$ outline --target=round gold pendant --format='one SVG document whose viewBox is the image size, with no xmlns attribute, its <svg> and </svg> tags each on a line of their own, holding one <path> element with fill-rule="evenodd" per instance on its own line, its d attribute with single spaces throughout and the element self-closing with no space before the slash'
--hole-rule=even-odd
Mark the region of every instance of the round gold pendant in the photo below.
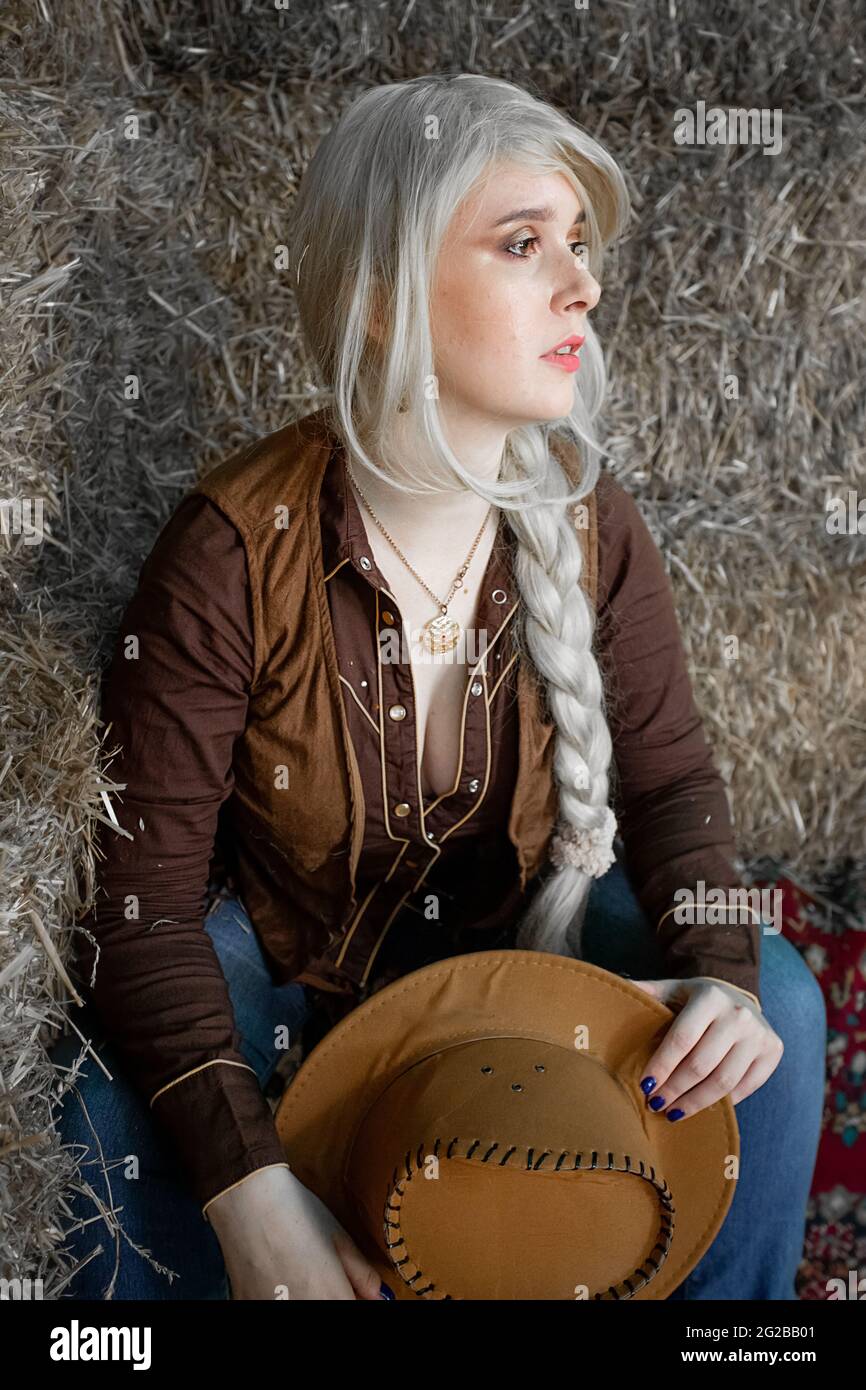
<svg viewBox="0 0 866 1390">
<path fill-rule="evenodd" d="M 425 650 L 433 655 L 453 650 L 460 639 L 461 633 L 460 624 L 454 619 L 449 617 L 444 613 L 426 622 L 422 630 L 422 639 Z"/>
</svg>

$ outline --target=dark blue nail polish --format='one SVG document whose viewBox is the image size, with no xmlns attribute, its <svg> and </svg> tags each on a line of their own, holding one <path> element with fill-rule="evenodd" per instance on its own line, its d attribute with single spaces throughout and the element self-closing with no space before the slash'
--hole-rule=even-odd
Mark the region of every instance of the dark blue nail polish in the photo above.
<svg viewBox="0 0 866 1390">
<path fill-rule="evenodd" d="M 671 1121 L 675 1121 L 684 1117 L 685 1113 L 681 1108 L 675 1108 L 667 1113 L 667 1119 Z"/>
<path fill-rule="evenodd" d="M 379 1297 L 388 1300 L 396 1300 L 396 1295 L 383 1281 L 380 1286 L 380 1290 Z"/>
<path fill-rule="evenodd" d="M 660 1109 L 665 1104 L 665 1100 L 663 1096 L 655 1096 L 650 1099 L 648 1103 L 651 1109 L 656 1110 Z"/>
<path fill-rule="evenodd" d="M 640 1087 L 644 1094 L 649 1094 L 657 1083 L 655 1078 L 651 1076 L 647 1076 L 640 1081 Z"/>
</svg>

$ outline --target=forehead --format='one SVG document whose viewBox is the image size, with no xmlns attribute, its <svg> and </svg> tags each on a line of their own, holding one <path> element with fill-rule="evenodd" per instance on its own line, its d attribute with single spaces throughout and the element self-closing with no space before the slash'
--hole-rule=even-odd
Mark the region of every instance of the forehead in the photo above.
<svg viewBox="0 0 866 1390">
<path fill-rule="evenodd" d="M 519 220 L 530 221 L 551 220 L 570 223 L 583 212 L 582 202 L 565 175 L 559 172 L 535 172 L 518 164 L 502 162 L 489 171 L 459 204 L 449 226 L 449 237 L 464 237 L 495 232 L 497 222 L 515 212 L 521 213 Z M 553 214 L 552 220 L 545 214 Z"/>
</svg>

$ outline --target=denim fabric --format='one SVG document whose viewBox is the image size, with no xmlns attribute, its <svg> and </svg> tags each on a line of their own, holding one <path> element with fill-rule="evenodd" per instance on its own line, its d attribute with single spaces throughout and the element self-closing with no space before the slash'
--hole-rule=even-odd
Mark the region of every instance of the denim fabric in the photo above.
<svg viewBox="0 0 866 1390">
<path fill-rule="evenodd" d="M 794 945 L 780 934 L 764 934 L 761 946 L 760 991 L 764 1015 L 786 1048 L 776 1070 L 762 1086 L 735 1106 L 741 1146 L 740 1174 L 732 1202 L 718 1235 L 692 1272 L 670 1297 L 676 1300 L 796 1300 L 795 1278 L 803 1253 L 806 1211 L 820 1135 L 825 1081 L 827 1030 L 826 1008 L 818 982 Z M 591 889 L 582 936 L 581 956 L 603 968 L 636 979 L 665 978 L 663 957 L 633 892 L 620 860 Z"/>
<path fill-rule="evenodd" d="M 65 1096 L 56 1122 L 63 1143 L 86 1146 L 82 1172 L 102 1201 L 115 1207 L 127 1238 L 111 1232 L 90 1197 L 75 1192 L 70 1203 L 75 1218 L 88 1224 L 68 1236 L 67 1247 L 76 1259 L 86 1259 L 100 1244 L 104 1251 L 76 1273 L 61 1297 L 79 1299 L 103 1299 L 115 1269 L 114 1299 L 178 1300 L 227 1299 L 230 1291 L 219 1241 L 180 1171 L 170 1143 L 164 1138 L 145 1100 L 124 1078 L 123 1067 L 89 1010 L 74 1010 L 75 1022 L 115 1079 L 110 1082 L 88 1056 L 74 1088 Z M 241 1052 L 265 1087 L 280 1055 L 274 1051 L 275 1026 L 287 1025 L 292 1044 L 313 1010 L 309 992 L 300 983 L 274 987 L 247 915 L 237 899 L 222 899 L 204 922 L 220 959 L 242 1041 Z M 82 1047 L 75 1035 L 62 1039 L 51 1052 L 52 1060 L 68 1067 Z M 125 1178 L 123 1159 L 132 1153 L 139 1159 L 139 1177 Z M 134 1247 L 143 1246 L 158 1264 L 179 1276 L 174 1279 L 154 1268 Z M 102 1174 L 92 1131 L 96 1132 L 109 1174 Z"/>
<path fill-rule="evenodd" d="M 736 1107 L 741 1140 L 741 1173 L 726 1220 L 709 1250 L 671 1297 L 675 1299 L 777 1300 L 796 1298 L 795 1277 L 802 1254 L 806 1205 L 818 1146 L 824 1091 L 826 1015 L 821 989 L 794 946 L 782 936 L 765 935 L 762 945 L 761 989 L 764 1013 L 785 1044 L 784 1056 L 769 1081 Z M 84 1172 L 102 1200 L 116 1205 L 126 1235 L 113 1235 L 88 1196 L 73 1194 L 73 1216 L 88 1223 L 67 1237 L 67 1249 L 80 1260 L 101 1245 L 103 1250 L 73 1276 L 62 1298 L 103 1299 L 118 1260 L 114 1299 L 227 1299 L 230 1290 L 219 1245 L 143 1100 L 124 1079 L 123 1069 L 85 1009 L 75 1020 L 115 1078 L 110 1082 L 88 1057 L 75 1088 L 63 1100 L 57 1122 L 62 1142 L 86 1147 Z M 265 1086 L 275 1067 L 274 1027 L 286 1023 L 293 1038 L 313 1013 L 309 991 L 296 983 L 274 988 L 247 917 L 236 899 L 222 900 L 205 922 L 226 976 L 245 1057 Z M 634 895 L 620 860 L 592 886 L 583 929 L 582 956 L 607 969 L 634 978 L 660 978 L 666 973 L 657 943 Z M 75 1037 L 61 1040 L 52 1051 L 52 1060 L 68 1067 L 81 1047 Z M 111 1171 L 106 1179 L 95 1162 L 94 1131 Z M 124 1158 L 137 1155 L 140 1177 L 124 1177 Z M 177 1273 L 172 1280 L 155 1268 L 135 1247 L 144 1247 L 158 1264 Z"/>
</svg>

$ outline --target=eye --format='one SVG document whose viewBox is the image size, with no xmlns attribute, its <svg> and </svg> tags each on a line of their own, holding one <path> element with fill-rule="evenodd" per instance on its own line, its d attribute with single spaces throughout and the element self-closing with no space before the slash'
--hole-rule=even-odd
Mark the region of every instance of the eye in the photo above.
<svg viewBox="0 0 866 1390">
<path fill-rule="evenodd" d="M 518 252 L 515 248 L 528 246 L 536 244 L 539 240 L 538 235 L 519 239 L 505 248 L 506 252 L 512 254 L 513 258 L 520 259 L 528 259 L 533 258 L 524 252 Z M 585 255 L 588 255 L 588 243 L 581 241 L 570 242 L 571 246 L 577 248 L 576 255 L 580 256 L 581 263 L 585 263 Z"/>
<path fill-rule="evenodd" d="M 516 247 L 525 247 L 531 244 L 535 244 L 538 240 L 538 236 L 532 237 L 522 238 L 506 247 L 506 251 L 513 254 L 515 258 L 528 259 L 525 253 L 516 253 Z"/>
</svg>

